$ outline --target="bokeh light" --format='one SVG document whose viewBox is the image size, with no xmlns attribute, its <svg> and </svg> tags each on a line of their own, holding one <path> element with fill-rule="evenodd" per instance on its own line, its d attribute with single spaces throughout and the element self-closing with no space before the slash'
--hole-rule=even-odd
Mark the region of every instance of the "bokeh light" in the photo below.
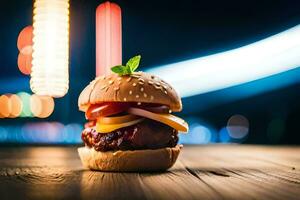
<svg viewBox="0 0 300 200">
<path fill-rule="evenodd" d="M 234 139 L 243 139 L 248 134 L 249 130 L 249 122 L 247 118 L 245 116 L 241 115 L 234 115 L 230 117 L 227 123 L 227 128 L 226 126 L 229 136 Z"/>
<path fill-rule="evenodd" d="M 189 133 L 187 134 L 179 134 L 179 143 L 184 144 L 204 144 L 216 142 L 216 131 L 209 125 L 196 118 L 189 118 L 191 119 L 187 119 L 187 120 L 189 124 Z"/>
<path fill-rule="evenodd" d="M 19 34 L 17 41 L 17 46 L 20 52 L 24 55 L 28 55 L 32 54 L 33 34 L 33 27 L 31 26 L 26 26 Z"/>
<path fill-rule="evenodd" d="M 29 54 L 27 55 L 20 52 L 18 56 L 18 67 L 21 72 L 26 75 L 30 75 L 31 71 L 32 63 L 32 54 Z"/>
<path fill-rule="evenodd" d="M 33 116 L 31 112 L 30 103 L 30 94 L 29 94 L 25 92 L 21 92 L 17 94 L 21 99 L 23 104 L 22 111 L 20 115 L 22 117 L 31 117 Z"/>
<path fill-rule="evenodd" d="M 0 143 L 17 143 L 38 144 L 82 144 L 81 137 L 80 138 L 83 127 L 81 124 L 74 123 L 65 125 L 59 122 L 35 122 L 33 123 L 27 123 L 21 126 L 20 125 L 12 126 L 0 126 Z"/>
<path fill-rule="evenodd" d="M 23 105 L 21 99 L 18 95 L 12 94 L 6 96 L 10 97 L 9 98 L 10 113 L 8 117 L 12 118 L 16 118 L 16 117 L 20 116 L 20 115 L 22 111 Z"/>
<path fill-rule="evenodd" d="M 35 94 L 31 95 L 25 92 L 20 92 L 17 94 L 5 94 L 0 96 L 0 118 L 5 118 L 28 117 L 33 117 L 44 118 L 48 117 L 53 113 L 55 105 L 54 100 L 52 97 L 48 96 L 39 96 Z"/>
<path fill-rule="evenodd" d="M 1 127 L 0 128 L 0 142 L 5 142 L 6 141 L 8 136 L 8 132 L 5 128 Z"/>
<path fill-rule="evenodd" d="M 54 106 L 55 106 L 53 98 L 49 96 L 41 96 L 34 94 L 30 97 L 30 108 L 32 113 L 35 117 L 44 118 L 49 117 L 52 113 L 54 110 Z"/>
<path fill-rule="evenodd" d="M 52 1 L 36 0 L 34 1 L 33 18 L 33 55 L 30 85 L 31 89 L 35 94 L 42 95 L 46 95 L 54 97 L 61 97 L 65 95 L 69 88 L 69 0 Z"/>
<path fill-rule="evenodd" d="M 224 127 L 220 129 L 219 134 L 219 142 L 223 143 L 227 143 L 232 142 L 231 138 L 228 131 L 227 127 Z"/>
<path fill-rule="evenodd" d="M 0 98 L 0 118 L 5 118 L 9 116 L 11 111 L 10 112 L 9 97 L 6 95 L 1 95 Z"/>
</svg>

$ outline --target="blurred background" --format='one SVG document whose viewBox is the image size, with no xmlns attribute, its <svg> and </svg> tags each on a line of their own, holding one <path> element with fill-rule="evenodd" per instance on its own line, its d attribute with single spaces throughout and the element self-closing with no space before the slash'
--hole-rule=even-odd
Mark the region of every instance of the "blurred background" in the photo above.
<svg viewBox="0 0 300 200">
<path fill-rule="evenodd" d="M 202 79 L 209 79 L 212 85 L 228 73 L 236 73 L 243 80 L 243 74 L 238 70 L 233 72 L 222 69 L 222 63 L 219 67 L 220 71 L 216 71 L 208 77 L 201 76 L 201 69 L 191 85 L 188 74 L 190 69 L 180 62 L 187 61 L 187 66 L 190 60 L 242 48 L 247 45 L 266 39 L 297 26 L 300 22 L 300 1 L 284 0 L 219 1 L 212 0 L 208 1 L 173 1 L 169 0 L 159 1 L 131 1 L 120 0 L 114 2 L 118 3 L 122 9 L 123 37 L 123 63 L 134 55 L 141 54 L 142 58 L 140 69 L 144 71 L 158 71 L 167 65 L 170 76 L 173 72 L 170 65 L 175 63 L 177 72 L 182 70 L 182 75 L 186 80 L 187 86 L 179 91 L 183 96 L 183 112 L 178 114 L 190 123 L 190 132 L 186 135 L 180 135 L 180 142 L 194 144 L 220 143 L 281 144 L 300 144 L 300 69 L 294 66 L 277 74 L 256 80 L 246 81 L 226 87 L 218 87 L 208 90 L 198 88 L 192 91 L 192 87 L 198 87 Z M 23 110 L 21 116 L 16 118 L 0 118 L 0 145 L 33 144 L 77 144 L 81 143 L 80 135 L 85 121 L 84 113 L 78 111 L 77 102 L 78 97 L 83 88 L 95 77 L 95 11 L 98 4 L 104 1 L 96 0 L 72 0 L 70 10 L 70 88 L 68 94 L 62 98 L 56 99 L 53 113 L 47 118 L 37 118 L 33 116 L 30 110 L 29 98 L 32 93 L 29 84 L 30 77 L 22 74 L 17 66 L 18 51 L 17 46 L 18 33 L 26 26 L 32 24 L 32 12 L 33 2 L 29 0 L 9 0 L 0 9 L 0 23 L 2 30 L 0 34 L 1 53 L 0 80 L 0 94 L 10 93 L 19 95 L 23 102 Z M 236 63 L 243 66 L 243 60 L 236 57 Z M 270 49 L 259 49 L 264 53 Z M 281 48 L 280 43 L 273 48 Z M 274 57 L 267 58 L 272 61 Z M 265 70 L 262 66 L 259 70 Z M 223 67 L 228 66 L 225 62 Z"/>
</svg>

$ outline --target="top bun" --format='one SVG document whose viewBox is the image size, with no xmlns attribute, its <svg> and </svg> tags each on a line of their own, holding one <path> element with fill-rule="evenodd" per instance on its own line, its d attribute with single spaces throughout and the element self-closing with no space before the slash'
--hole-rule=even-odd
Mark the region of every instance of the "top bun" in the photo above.
<svg viewBox="0 0 300 200">
<path fill-rule="evenodd" d="M 141 72 L 134 72 L 133 74 L 129 75 L 120 76 L 116 74 L 111 74 L 106 76 L 102 76 L 98 77 L 89 84 L 81 93 L 78 100 L 78 105 L 80 110 L 85 112 L 90 105 L 105 102 L 131 102 L 150 103 L 161 104 L 169 106 L 172 111 L 176 112 L 181 111 L 182 107 L 181 99 L 173 88 L 167 83 L 156 76 L 147 73 Z"/>
</svg>

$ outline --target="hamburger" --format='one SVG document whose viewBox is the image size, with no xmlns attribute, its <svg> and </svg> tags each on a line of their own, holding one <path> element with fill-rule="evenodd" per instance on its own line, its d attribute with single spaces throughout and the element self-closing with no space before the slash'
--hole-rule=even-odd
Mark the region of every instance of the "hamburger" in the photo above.
<svg viewBox="0 0 300 200">
<path fill-rule="evenodd" d="M 140 56 L 135 56 L 129 60 L 125 66 L 116 66 L 111 68 L 114 73 L 106 76 L 101 76 L 92 81 L 81 93 L 78 100 L 79 110 L 85 112 L 85 116 L 88 121 L 86 124 L 81 136 L 85 146 L 78 149 L 79 156 L 84 166 L 93 170 L 108 171 L 159 171 L 168 169 L 174 164 L 180 152 L 182 145 L 178 145 L 178 132 L 188 132 L 188 126 L 186 122 L 171 113 L 182 111 L 182 105 L 181 100 L 173 87 L 158 77 L 154 75 L 143 72 L 135 72 L 140 62 Z"/>
</svg>

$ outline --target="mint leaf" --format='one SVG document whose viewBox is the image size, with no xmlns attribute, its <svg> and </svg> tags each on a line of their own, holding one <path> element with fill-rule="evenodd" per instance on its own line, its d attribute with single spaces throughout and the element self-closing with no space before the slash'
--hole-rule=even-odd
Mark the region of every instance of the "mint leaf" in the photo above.
<svg viewBox="0 0 300 200">
<path fill-rule="evenodd" d="M 126 68 L 127 66 L 131 69 L 130 70 L 132 74 L 138 67 L 140 62 L 141 56 L 139 55 L 137 56 L 136 56 L 132 58 L 126 63 Z"/>
<path fill-rule="evenodd" d="M 112 66 L 111 70 L 116 73 L 120 75 L 122 75 L 126 74 L 126 66 L 118 65 L 113 67 Z"/>
<path fill-rule="evenodd" d="M 128 75 L 132 74 L 138 67 L 140 63 L 141 56 L 139 55 L 137 56 L 136 56 L 130 59 L 129 60 L 126 64 L 126 66 L 120 65 L 115 66 L 111 67 L 111 69 L 113 72 L 118 74 L 119 76 Z"/>
<path fill-rule="evenodd" d="M 125 66 L 126 74 L 132 74 L 132 71 L 130 66 L 127 65 Z"/>
</svg>

